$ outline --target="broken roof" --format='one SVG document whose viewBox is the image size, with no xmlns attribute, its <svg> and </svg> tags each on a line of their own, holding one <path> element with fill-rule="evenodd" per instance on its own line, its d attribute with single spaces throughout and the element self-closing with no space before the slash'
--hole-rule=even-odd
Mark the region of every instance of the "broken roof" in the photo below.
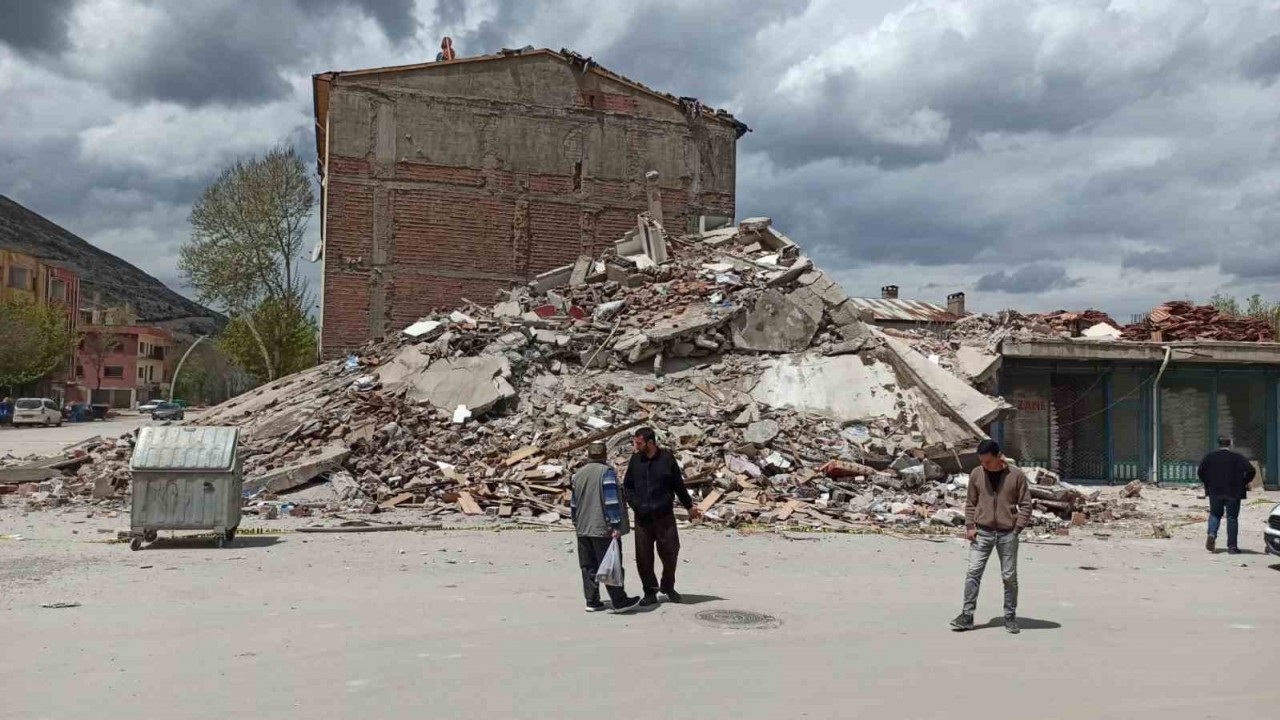
<svg viewBox="0 0 1280 720">
<path fill-rule="evenodd" d="M 565 62 L 585 73 L 591 73 L 629 86 L 652 97 L 679 107 L 682 111 L 734 127 L 739 138 L 751 129 L 727 111 L 711 108 L 690 97 L 679 97 L 652 89 L 639 82 L 604 68 L 591 58 L 567 49 L 556 51 L 546 48 L 513 50 L 506 49 L 494 54 L 460 58 L 449 61 L 438 61 L 344 71 L 330 71 L 313 75 L 313 106 L 318 156 L 324 159 L 324 119 L 328 111 L 330 82 L 338 76 L 360 76 L 424 70 L 487 62 L 499 62 L 523 57 L 546 56 Z"/>
<path fill-rule="evenodd" d="M 850 302 L 859 310 L 871 312 L 875 321 L 915 322 L 924 323 L 954 323 L 960 318 L 943 307 L 929 302 L 905 299 L 865 298 L 850 298 Z"/>
</svg>

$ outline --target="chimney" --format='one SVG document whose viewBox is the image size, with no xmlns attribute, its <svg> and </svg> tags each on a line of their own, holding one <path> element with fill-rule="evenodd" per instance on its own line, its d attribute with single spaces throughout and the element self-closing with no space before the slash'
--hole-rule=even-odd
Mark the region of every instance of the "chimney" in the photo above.
<svg viewBox="0 0 1280 720">
<path fill-rule="evenodd" d="M 895 285 L 888 285 L 882 287 L 881 291 L 882 295 L 881 294 L 882 299 L 898 299 L 899 295 L 899 287 Z"/>
<path fill-rule="evenodd" d="M 962 318 L 965 314 L 965 293 L 961 292 L 957 292 L 947 296 L 947 310 L 951 315 Z"/>
</svg>

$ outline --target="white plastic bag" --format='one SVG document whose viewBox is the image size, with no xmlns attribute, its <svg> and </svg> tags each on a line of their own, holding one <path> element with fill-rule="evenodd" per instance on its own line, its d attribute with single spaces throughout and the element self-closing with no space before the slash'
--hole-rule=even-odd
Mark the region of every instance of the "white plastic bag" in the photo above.
<svg viewBox="0 0 1280 720">
<path fill-rule="evenodd" d="M 621 560 L 620 540 L 613 539 L 605 556 L 595 574 L 595 580 L 609 586 L 620 587 L 624 586 L 624 572 Z"/>
</svg>

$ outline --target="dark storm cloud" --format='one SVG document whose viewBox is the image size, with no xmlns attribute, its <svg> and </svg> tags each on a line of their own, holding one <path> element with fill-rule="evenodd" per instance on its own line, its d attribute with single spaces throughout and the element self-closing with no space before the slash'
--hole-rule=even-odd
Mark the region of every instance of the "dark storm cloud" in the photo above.
<svg viewBox="0 0 1280 720">
<path fill-rule="evenodd" d="M 1280 74 L 1280 34 L 1276 34 L 1256 44 L 1244 57 L 1241 64 L 1241 71 L 1247 78 L 1263 81 L 1274 81 Z"/>
<path fill-rule="evenodd" d="M 979 291 L 1012 294 L 1031 294 L 1076 287 L 1082 284 L 1083 280 L 1068 277 L 1066 270 L 1061 266 L 1042 264 L 1032 264 L 1017 269 L 1012 272 L 999 271 L 982 276 L 977 283 L 975 289 Z"/>
<path fill-rule="evenodd" d="M 61 50 L 66 45 L 69 16 L 76 0 L 0 0 L 0 42 L 9 45 L 20 52 L 31 52 L 38 51 L 51 52 Z"/>
<path fill-rule="evenodd" d="M 414 4 L 413 0 L 295 0 L 301 8 L 312 13 L 327 13 L 341 6 L 349 6 L 357 9 L 367 16 L 375 20 L 389 40 L 398 43 L 413 37 L 420 27 L 413 14 Z"/>
<path fill-rule="evenodd" d="M 433 15 L 437 23 L 443 26 L 451 26 L 460 25 L 466 21 L 466 0 L 436 0 L 433 10 Z"/>
</svg>

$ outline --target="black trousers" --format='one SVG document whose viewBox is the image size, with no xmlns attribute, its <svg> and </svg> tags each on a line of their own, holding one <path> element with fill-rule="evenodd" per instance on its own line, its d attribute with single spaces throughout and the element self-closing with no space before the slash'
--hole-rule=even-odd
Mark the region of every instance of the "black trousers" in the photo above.
<svg viewBox="0 0 1280 720">
<path fill-rule="evenodd" d="M 634 528 L 636 563 L 645 594 L 650 595 L 660 591 L 665 593 L 674 589 L 680 542 L 675 516 L 669 513 L 657 517 L 641 519 L 637 516 Z M 655 547 L 662 564 L 662 575 L 660 583 L 655 573 L 654 566 Z"/>
<path fill-rule="evenodd" d="M 612 538 L 604 537 L 585 537 L 579 536 L 577 546 L 583 582 L 584 597 L 588 604 L 600 603 L 599 583 L 595 581 L 595 575 L 609 548 Z M 614 605 L 622 604 L 627 598 L 624 588 L 605 585 L 606 589 Z"/>
</svg>

